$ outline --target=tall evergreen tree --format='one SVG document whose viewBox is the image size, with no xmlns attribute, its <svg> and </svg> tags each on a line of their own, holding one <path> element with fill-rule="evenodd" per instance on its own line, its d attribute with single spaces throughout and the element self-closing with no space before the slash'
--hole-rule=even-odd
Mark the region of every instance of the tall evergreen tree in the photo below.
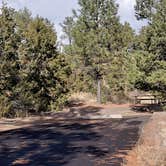
<svg viewBox="0 0 166 166">
<path fill-rule="evenodd" d="M 150 8 L 154 7 L 156 9 L 154 10 L 150 10 L 152 11 L 151 18 L 147 17 L 145 18 L 150 20 L 150 24 L 149 24 L 144 32 L 145 32 L 144 43 L 145 46 L 144 51 L 145 51 L 149 53 L 148 59 L 150 56 L 150 58 L 146 63 L 146 78 L 145 82 L 150 88 L 150 89 L 155 91 L 162 92 L 163 95 L 165 95 L 166 89 L 166 75 L 165 77 L 166 69 L 166 42 L 166 19 L 165 21 L 166 15 L 166 0 L 162 0 L 160 1 L 153 1 L 153 5 L 147 1 L 146 0 L 147 6 L 148 4 Z M 139 10 L 139 13 L 143 13 L 145 9 L 145 8 Z M 138 4 L 139 3 L 144 3 L 141 1 L 137 1 L 137 6 Z"/>
<path fill-rule="evenodd" d="M 69 92 L 67 79 L 70 74 L 70 68 L 64 56 L 58 53 L 56 46 L 57 42 L 56 33 L 53 26 L 49 21 L 38 16 L 32 19 L 30 12 L 26 9 L 17 12 L 3 4 L 1 11 L 0 18 L 0 116 L 19 116 L 20 114 L 24 114 L 28 111 L 37 111 L 35 112 L 47 111 L 60 110 L 64 104 L 67 98 Z"/>
<path fill-rule="evenodd" d="M 19 54 L 21 62 L 22 71 L 21 75 L 22 79 L 21 85 L 22 84 L 20 91 L 25 92 L 23 93 L 24 97 L 21 96 L 22 99 L 25 98 L 30 100 L 28 101 L 32 106 L 32 108 L 38 111 L 43 111 L 52 110 L 55 106 L 54 110 L 58 108 L 58 106 L 62 105 L 65 100 L 64 99 L 68 91 L 66 87 L 66 81 L 67 75 L 69 70 L 63 56 L 58 54 L 56 47 L 56 34 L 53 29 L 53 25 L 47 20 L 39 17 L 37 17 L 31 21 L 28 26 L 24 34 L 24 39 L 19 49 Z"/>
<path fill-rule="evenodd" d="M 93 87 L 94 83 L 92 82 L 97 82 L 98 96 L 98 102 L 102 101 L 101 100 L 100 92 L 101 86 L 101 79 L 103 79 L 103 75 L 105 70 L 105 62 L 111 59 L 113 52 L 118 50 L 118 42 L 117 35 L 120 30 L 120 26 L 119 19 L 117 15 L 117 6 L 113 0 L 79 0 L 80 9 L 78 13 L 74 10 L 74 17 L 75 23 L 72 29 L 72 38 L 73 36 L 72 46 L 74 51 L 73 54 L 77 55 L 77 60 L 79 57 L 80 66 L 79 64 L 79 69 L 81 69 L 81 74 L 82 80 L 86 81 L 84 84 L 85 87 L 87 84 L 88 89 L 94 89 Z M 89 87 L 92 86 L 92 88 Z"/>
<path fill-rule="evenodd" d="M 67 39 L 68 45 L 71 46 L 72 45 L 72 41 L 73 37 L 72 34 L 72 30 L 74 26 L 74 22 L 75 24 L 74 19 L 73 17 L 66 17 L 63 23 L 61 24 L 60 24 L 62 28 L 65 35 L 61 37 L 64 37 L 62 38 Z"/>
<path fill-rule="evenodd" d="M 19 63 L 18 52 L 17 52 L 19 44 L 20 44 L 19 39 L 19 37 L 16 30 L 16 25 L 13 15 L 14 17 L 14 10 L 10 8 L 7 7 L 4 3 L 1 9 L 0 20 L 0 106 L 1 112 L 0 112 L 2 115 L 9 111 L 13 108 L 14 104 L 14 100 L 16 93 L 16 87 L 20 79 L 19 78 L 19 67 L 20 69 Z"/>
</svg>

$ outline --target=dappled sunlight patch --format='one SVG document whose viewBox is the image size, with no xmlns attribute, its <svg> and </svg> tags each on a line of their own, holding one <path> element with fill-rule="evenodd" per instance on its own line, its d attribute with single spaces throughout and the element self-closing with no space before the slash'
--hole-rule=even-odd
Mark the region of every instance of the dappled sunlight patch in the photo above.
<svg viewBox="0 0 166 166">
<path fill-rule="evenodd" d="M 21 159 L 16 159 L 12 164 L 12 166 L 23 165 L 27 164 L 31 161 L 29 159 L 19 158 Z"/>
</svg>

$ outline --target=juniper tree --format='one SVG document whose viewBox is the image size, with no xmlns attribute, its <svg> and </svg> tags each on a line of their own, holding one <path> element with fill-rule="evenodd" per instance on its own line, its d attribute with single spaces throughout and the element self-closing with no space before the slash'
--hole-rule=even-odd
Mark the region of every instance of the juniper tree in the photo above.
<svg viewBox="0 0 166 166">
<path fill-rule="evenodd" d="M 58 53 L 56 47 L 56 34 L 54 30 L 53 26 L 48 20 L 38 17 L 30 21 L 27 28 L 24 33 L 24 38 L 21 45 L 19 49 L 19 55 L 21 63 L 21 68 L 22 72 L 21 77 L 22 79 L 20 91 L 24 93 L 22 98 L 28 99 L 28 104 L 30 104 L 33 109 L 37 111 L 41 111 L 56 110 L 60 106 L 62 106 L 65 101 L 67 92 L 68 94 L 67 83 L 67 76 L 70 70 L 65 60 L 64 56 Z"/>
<path fill-rule="evenodd" d="M 70 74 L 70 67 L 66 61 L 65 56 L 60 54 L 57 50 L 56 46 L 57 42 L 56 33 L 53 25 L 49 21 L 38 16 L 34 18 L 31 17 L 30 12 L 26 9 L 17 12 L 3 4 L 1 11 L 0 18 L 0 108 L 0 112 L 2 116 L 15 116 L 21 113 L 25 114 L 26 111 L 37 111 L 35 112 L 47 111 L 60 110 L 66 101 L 69 90 L 68 87 L 68 81 L 67 79 Z"/>
<path fill-rule="evenodd" d="M 8 8 L 4 3 L 1 9 L 0 20 L 0 108 L 1 106 L 0 111 L 1 115 L 3 115 L 11 111 L 14 105 L 14 100 L 16 93 L 16 87 L 19 82 L 20 78 L 19 77 L 19 68 L 20 70 L 18 54 L 17 50 L 20 43 L 19 36 L 17 33 L 16 28 L 16 23 L 13 16 L 14 16 L 14 11 L 12 8 Z"/>
</svg>

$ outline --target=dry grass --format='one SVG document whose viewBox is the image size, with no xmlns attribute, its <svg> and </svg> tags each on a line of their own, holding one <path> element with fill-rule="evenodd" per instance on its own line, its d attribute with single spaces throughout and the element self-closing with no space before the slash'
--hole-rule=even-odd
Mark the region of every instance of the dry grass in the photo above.
<svg viewBox="0 0 166 166">
<path fill-rule="evenodd" d="M 70 96 L 69 101 L 78 101 L 86 103 L 95 103 L 96 101 L 96 97 L 90 93 L 80 92 L 76 92 L 78 93 L 74 93 Z"/>
<path fill-rule="evenodd" d="M 155 148 L 152 146 L 137 145 L 139 146 L 136 149 L 137 157 L 138 165 L 143 166 L 166 166 L 166 151 L 164 149 L 160 148 Z"/>
<path fill-rule="evenodd" d="M 128 160 L 129 158 L 127 165 L 125 166 L 133 166 L 133 162 L 134 164 L 134 166 L 166 166 L 166 113 L 155 113 L 150 120 L 143 128 L 140 138 L 137 145 L 129 155 Z"/>
</svg>

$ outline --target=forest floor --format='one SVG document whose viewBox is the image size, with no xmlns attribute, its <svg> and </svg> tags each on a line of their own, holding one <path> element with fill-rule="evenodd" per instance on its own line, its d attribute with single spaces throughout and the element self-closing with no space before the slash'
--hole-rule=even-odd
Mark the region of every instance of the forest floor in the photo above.
<svg viewBox="0 0 166 166">
<path fill-rule="evenodd" d="M 29 126 L 35 122 L 37 123 L 41 121 L 42 120 L 75 120 L 79 119 L 92 120 L 109 119 L 112 119 L 111 115 L 115 115 L 112 117 L 116 119 L 119 119 L 120 114 L 122 118 L 133 117 L 137 117 L 149 115 L 152 115 L 151 111 L 148 112 L 144 110 L 144 106 L 139 105 L 123 104 L 120 105 L 116 104 L 105 104 L 89 103 L 75 102 L 71 104 L 67 107 L 67 108 L 60 112 L 52 113 L 45 114 L 41 116 L 33 116 L 22 118 L 18 118 L 8 119 L 4 118 L 0 119 L 0 131 L 5 131 L 15 129 L 22 127 L 26 127 Z M 116 117 L 117 114 L 117 118 Z"/>
<path fill-rule="evenodd" d="M 125 117 L 142 116 L 149 115 L 152 113 L 152 110 L 147 110 L 143 109 L 147 106 L 143 105 L 123 104 L 112 104 L 110 103 L 106 104 L 88 103 L 83 103 L 79 102 L 81 103 L 74 103 L 73 105 L 71 104 L 68 111 L 68 117 L 70 114 L 71 118 L 73 117 L 88 118 L 93 119 L 93 117 L 104 119 L 107 118 L 111 118 L 111 115 L 120 115 L 124 118 Z M 115 116 L 114 116 L 115 118 L 117 117 Z"/>
</svg>

